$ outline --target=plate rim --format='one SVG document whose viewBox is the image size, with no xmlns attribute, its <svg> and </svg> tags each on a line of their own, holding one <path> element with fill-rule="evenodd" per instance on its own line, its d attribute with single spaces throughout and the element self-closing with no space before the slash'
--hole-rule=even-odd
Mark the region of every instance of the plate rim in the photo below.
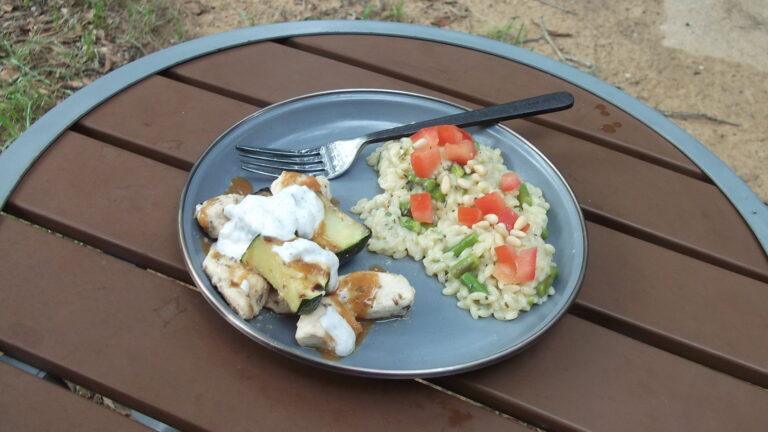
<svg viewBox="0 0 768 432">
<path fill-rule="evenodd" d="M 575 207 L 581 231 L 583 261 L 574 288 L 561 308 L 538 329 L 519 342 L 503 350 L 478 360 L 449 366 L 433 368 L 400 370 L 380 369 L 346 365 L 325 359 L 307 357 L 296 350 L 261 335 L 249 327 L 229 306 L 214 287 L 212 292 L 201 280 L 192 264 L 189 251 L 184 240 L 184 206 L 191 182 L 200 165 L 212 149 L 219 144 L 221 140 L 247 121 L 283 106 L 307 99 L 330 95 L 364 93 L 374 93 L 391 94 L 425 99 L 455 107 L 465 111 L 470 110 L 463 105 L 432 96 L 409 91 L 371 88 L 353 88 L 321 91 L 297 96 L 274 103 L 257 110 L 236 122 L 216 137 L 200 155 L 190 170 L 181 192 L 177 221 L 177 230 L 185 266 L 195 285 L 209 304 L 230 324 L 252 340 L 273 351 L 313 366 L 340 373 L 366 377 L 394 379 L 407 379 L 446 376 L 478 369 L 492 364 L 521 352 L 535 342 L 548 330 L 557 323 L 570 308 L 581 288 L 588 260 L 588 240 L 585 221 L 581 207 L 570 185 L 552 162 L 537 148 L 526 139 L 510 128 L 500 123 L 494 125 L 516 137 L 546 163 L 561 181 Z"/>
</svg>

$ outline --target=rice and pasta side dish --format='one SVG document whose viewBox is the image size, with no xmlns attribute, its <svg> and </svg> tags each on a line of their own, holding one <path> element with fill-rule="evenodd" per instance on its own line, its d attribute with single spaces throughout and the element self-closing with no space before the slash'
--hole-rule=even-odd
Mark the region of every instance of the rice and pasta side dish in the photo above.
<svg viewBox="0 0 768 432">
<path fill-rule="evenodd" d="M 370 251 L 398 258 L 409 256 L 422 262 L 428 275 L 435 276 L 444 286 L 442 294 L 458 298 L 457 306 L 468 311 L 474 319 L 491 316 L 500 320 L 511 320 L 554 294 L 553 283 L 558 271 L 553 259 L 555 248 L 547 242 L 547 212 L 549 206 L 540 189 L 522 179 L 506 167 L 499 150 L 475 142 L 467 132 L 454 126 L 439 126 L 423 129 L 411 137 L 385 142 L 366 160 L 378 173 L 378 183 L 383 192 L 371 198 L 360 200 L 352 209 L 373 232 L 367 246 Z"/>
</svg>

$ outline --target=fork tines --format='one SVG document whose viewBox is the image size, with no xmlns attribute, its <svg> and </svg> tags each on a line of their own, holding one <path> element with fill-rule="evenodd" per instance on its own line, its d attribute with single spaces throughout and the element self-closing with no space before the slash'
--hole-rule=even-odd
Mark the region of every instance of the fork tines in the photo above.
<svg viewBox="0 0 768 432">
<path fill-rule="evenodd" d="M 242 169 L 252 172 L 273 177 L 277 177 L 285 170 L 298 172 L 315 175 L 325 174 L 325 166 L 319 148 L 296 150 L 298 151 L 260 148 L 245 146 L 235 146 L 240 153 Z"/>
</svg>

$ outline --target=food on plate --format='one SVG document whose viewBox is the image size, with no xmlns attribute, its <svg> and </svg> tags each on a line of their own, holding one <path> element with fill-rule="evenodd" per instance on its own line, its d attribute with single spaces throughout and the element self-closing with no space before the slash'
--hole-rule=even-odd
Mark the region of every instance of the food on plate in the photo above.
<svg viewBox="0 0 768 432">
<path fill-rule="evenodd" d="M 267 300 L 270 287 L 265 279 L 254 271 L 247 268 L 239 261 L 223 255 L 213 246 L 209 251 L 203 263 L 204 270 L 211 280 L 212 284 L 216 286 L 230 306 L 244 319 L 250 319 L 257 315 L 265 304 Z"/>
<path fill-rule="evenodd" d="M 360 271 L 348 274 L 340 278 L 337 289 L 333 295 L 322 297 L 317 308 L 311 313 L 303 315 L 299 318 L 295 338 L 300 345 L 314 348 L 340 356 L 349 355 L 355 346 L 355 342 L 363 330 L 359 320 L 397 317 L 405 315 L 413 304 L 415 290 L 403 276 L 389 273 L 369 271 Z"/>
<path fill-rule="evenodd" d="M 246 266 L 253 269 L 264 277 L 275 288 L 277 292 L 286 302 L 291 312 L 301 314 L 310 312 L 316 307 L 324 294 L 335 290 L 338 278 L 337 274 L 339 263 L 338 256 L 309 240 L 298 238 L 291 241 L 285 241 L 260 235 L 253 240 L 241 259 Z"/>
<path fill-rule="evenodd" d="M 383 272 L 371 271 L 357 271 L 341 277 L 335 295 L 341 302 L 349 306 L 356 317 L 366 319 L 376 319 L 403 316 L 407 313 L 414 301 L 415 291 L 406 278 L 401 275 Z"/>
<path fill-rule="evenodd" d="M 198 223 L 208 236 L 214 239 L 218 238 L 221 228 L 228 222 L 229 218 L 223 213 L 226 206 L 239 203 L 243 200 L 243 195 L 235 194 L 224 194 L 208 199 L 201 204 L 197 205 L 195 217 Z"/>
<path fill-rule="evenodd" d="M 284 172 L 273 184 L 279 182 L 280 186 L 257 192 L 265 196 L 269 196 L 273 193 L 279 193 L 285 188 L 284 183 L 289 179 L 299 182 L 304 186 L 308 184 L 317 186 L 313 190 L 320 195 L 324 213 L 322 220 L 313 233 L 311 240 L 321 246 L 335 253 L 343 263 L 361 251 L 365 246 L 372 233 L 369 229 L 349 216 L 332 203 L 328 187 L 323 188 L 321 183 L 311 176 L 302 174 L 286 177 Z M 314 179 L 313 183 L 304 178 Z M 327 181 L 323 176 L 318 178 Z M 319 190 L 325 192 L 317 192 Z"/>
<path fill-rule="evenodd" d="M 476 142 L 468 132 L 454 126 L 446 125 L 422 129 L 411 137 L 385 142 L 370 155 L 366 161 L 378 172 L 378 183 L 383 192 L 373 197 L 360 200 L 352 209 L 373 233 L 367 244 L 370 251 L 398 258 L 409 256 L 422 262 L 428 275 L 435 276 L 444 285 L 443 294 L 457 297 L 457 307 L 468 310 L 473 318 L 492 317 L 501 320 L 510 320 L 554 294 L 553 284 L 559 270 L 553 260 L 555 248 L 548 243 L 547 214 L 549 206 L 541 190 L 505 166 L 500 150 Z"/>
<path fill-rule="evenodd" d="M 349 322 L 341 315 L 335 303 L 327 298 L 323 298 L 318 307 L 309 314 L 301 315 L 297 323 L 295 338 L 299 345 L 318 349 L 325 352 L 329 352 L 341 357 L 350 355 L 355 347 L 357 337 L 362 331 L 360 324 L 353 317 Z"/>
<path fill-rule="evenodd" d="M 415 291 L 403 276 L 386 273 L 360 272 L 338 277 L 339 264 L 363 250 L 372 232 L 334 205 L 328 179 L 285 171 L 268 188 L 246 195 L 239 192 L 250 188 L 230 188 L 228 193 L 208 199 L 196 208 L 195 218 L 207 235 L 217 241 L 211 245 L 203 264 L 204 271 L 231 307 L 244 319 L 253 319 L 264 306 L 279 314 L 299 314 L 296 339 L 299 344 L 318 348 L 342 356 L 349 355 L 363 336 L 362 326 L 357 320 L 398 317 L 405 315 L 413 303 Z"/>
<path fill-rule="evenodd" d="M 330 184 L 328 179 L 322 176 L 314 176 L 288 171 L 284 171 L 277 179 L 272 182 L 269 189 L 271 193 L 277 193 L 286 187 L 293 185 L 305 186 L 319 195 L 328 200 L 332 199 L 330 191 Z"/>
</svg>

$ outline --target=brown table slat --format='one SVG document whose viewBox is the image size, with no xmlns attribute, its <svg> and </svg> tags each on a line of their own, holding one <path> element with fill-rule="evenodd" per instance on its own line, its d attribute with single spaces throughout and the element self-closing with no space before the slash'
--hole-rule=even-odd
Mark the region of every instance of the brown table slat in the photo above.
<svg viewBox="0 0 768 432">
<path fill-rule="evenodd" d="M 310 428 L 383 430 L 480 429 L 520 428 L 505 419 L 411 381 L 398 382 L 362 379 L 327 373 L 274 354 L 240 335 L 217 316 L 197 293 L 128 264 L 7 218 L 0 218 L 1 273 L 18 275 L 8 279 L 4 301 L 0 303 L 0 348 L 20 358 L 77 381 L 179 428 L 220 430 L 285 428 L 291 430 Z M 617 430 L 758 430 L 768 422 L 768 394 L 761 389 L 606 330 L 574 317 L 567 317 L 536 345 L 517 357 L 478 372 L 441 380 L 442 384 L 541 425 L 564 429 Z M 302 406 L 301 416 L 293 410 Z"/>
<path fill-rule="evenodd" d="M 511 414 L 526 412 L 528 421 L 546 428 L 618 431 L 719 431 L 723 430 L 764 431 L 768 421 L 768 392 L 660 350 L 638 345 L 635 341 L 571 316 L 567 316 L 536 345 L 502 364 L 456 377 L 436 380 L 438 384 Z"/>
<path fill-rule="evenodd" d="M 589 222 L 590 257 L 582 294 L 578 300 L 580 314 L 729 373 L 762 384 L 768 384 L 768 351 L 764 344 L 753 343 L 762 338 L 768 328 L 768 316 L 761 306 L 768 303 L 768 285 L 753 280 Z M 179 250 L 176 235 L 176 203 L 186 176 L 185 172 L 74 133 L 66 133 L 33 168 L 11 199 L 9 209 L 14 213 L 96 246 L 111 254 L 189 282 Z M 143 199 L 124 197 L 121 185 L 146 195 Z M 722 311 L 725 297 L 734 313 L 725 314 L 712 311 Z M 88 162 L 86 169 L 71 163 L 76 157 Z M 79 206 L 72 206 L 70 197 L 78 197 Z M 742 329 L 737 333 L 729 332 L 733 327 Z M 723 287 L 729 287 L 727 295 L 722 293 Z"/>
<path fill-rule="evenodd" d="M 78 123 L 78 130 L 98 139 L 109 142 L 179 168 L 189 170 L 202 152 L 219 135 L 233 124 L 259 108 L 159 76 L 153 76 L 110 99 L 106 106 L 101 106 L 90 113 Z M 122 109 L 115 110 L 115 106 L 131 108 L 130 112 Z"/>
<path fill-rule="evenodd" d="M 147 431 L 150 430 L 133 421 L 77 396 L 67 390 L 40 379 L 4 363 L 0 363 L 0 431 L 85 431 Z"/>
<path fill-rule="evenodd" d="M 575 96 L 575 106 L 569 110 L 540 117 L 543 123 L 591 141 L 641 157 L 659 158 L 665 165 L 701 178 L 703 174 L 690 160 L 658 134 L 635 120 L 620 109 L 582 89 L 546 73 L 503 58 L 473 50 L 437 43 L 404 38 L 362 35 L 325 35 L 294 38 L 288 42 L 289 46 L 296 47 L 356 65 L 483 105 L 500 103 L 553 91 L 568 90 Z"/>
<path fill-rule="evenodd" d="M 681 355 L 758 384 L 768 387 L 768 344 L 756 342 L 767 339 L 768 330 L 768 284 L 734 273 L 620 233 L 600 225 L 588 223 L 589 251 L 588 269 L 575 309 L 579 315 Z"/>
<path fill-rule="evenodd" d="M 132 262 L 142 267 L 147 267 L 181 280 L 192 282 L 184 266 L 178 238 L 177 218 L 179 197 L 187 176 L 186 172 L 103 143 L 73 132 L 65 132 L 29 171 L 9 201 L 8 209 L 20 216 Z"/>
<path fill-rule="evenodd" d="M 197 292 L 121 261 L 5 217 L 0 217 L 0 273 L 5 281 L 0 310 L 0 349 L 120 401 L 182 430 L 398 430 L 402 431 L 441 430 L 528 430 L 518 423 L 414 381 L 369 380 L 329 373 L 275 354 L 237 332 L 215 313 Z"/>
<path fill-rule="evenodd" d="M 509 123 L 556 161 L 556 165 L 569 179 L 583 205 L 613 223 L 621 221 L 626 227 L 644 235 L 658 237 L 662 243 L 666 242 L 721 262 L 732 268 L 768 282 L 768 259 L 747 225 L 723 194 L 714 186 L 607 149 L 572 136 L 525 121 Z M 225 51 L 183 64 L 173 69 L 170 76 L 241 99 L 269 104 L 295 96 L 327 89 L 363 87 L 392 88 L 422 91 L 409 84 L 384 76 L 272 43 L 245 46 Z M 134 108 L 126 106 L 121 109 L 129 112 Z M 264 58 L 273 59 L 268 63 L 263 63 Z"/>
</svg>

